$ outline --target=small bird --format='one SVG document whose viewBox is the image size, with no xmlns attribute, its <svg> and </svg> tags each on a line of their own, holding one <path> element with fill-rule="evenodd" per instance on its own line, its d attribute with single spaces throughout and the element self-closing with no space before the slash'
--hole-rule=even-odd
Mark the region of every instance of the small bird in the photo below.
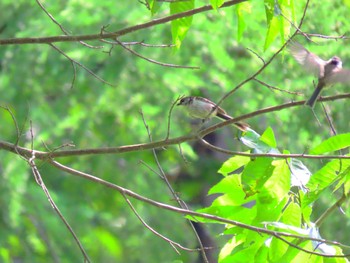
<svg viewBox="0 0 350 263">
<path fill-rule="evenodd" d="M 185 97 L 180 100 L 177 106 L 185 106 L 190 116 L 194 118 L 202 119 L 202 121 L 214 117 L 214 116 L 224 120 L 229 120 L 234 119 L 226 113 L 222 108 L 218 106 L 214 103 L 206 98 L 200 97 L 188 96 L 190 97 Z M 246 131 L 249 126 L 248 124 L 241 122 L 236 122 L 232 124 L 242 131 Z"/>
<path fill-rule="evenodd" d="M 350 83 L 350 70 L 342 68 L 342 62 L 340 58 L 336 56 L 333 57 L 327 61 L 325 61 L 314 54 L 310 52 L 300 44 L 293 41 L 289 46 L 290 51 L 291 53 L 299 64 L 303 65 L 306 70 L 316 75 L 318 79 L 318 82 L 316 88 L 311 97 L 307 100 L 305 104 L 313 108 L 315 103 L 324 87 L 329 86 L 336 83 Z"/>
</svg>

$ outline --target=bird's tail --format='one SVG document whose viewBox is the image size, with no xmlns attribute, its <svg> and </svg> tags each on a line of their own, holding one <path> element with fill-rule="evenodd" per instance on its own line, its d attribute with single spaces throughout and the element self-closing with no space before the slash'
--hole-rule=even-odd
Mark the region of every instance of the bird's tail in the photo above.
<svg viewBox="0 0 350 263">
<path fill-rule="evenodd" d="M 324 86 L 322 83 L 319 83 L 316 88 L 312 95 L 311 96 L 306 102 L 305 105 L 310 106 L 312 108 L 314 107 L 315 103 L 317 100 Z"/>
<path fill-rule="evenodd" d="M 243 122 L 234 122 L 233 125 L 234 125 L 240 130 L 244 132 L 244 131 L 248 131 L 247 130 L 250 126 L 247 124 Z M 217 116 L 218 117 L 225 120 L 231 120 L 232 118 L 231 116 L 224 114 L 218 113 Z"/>
<path fill-rule="evenodd" d="M 247 130 L 250 126 L 246 123 L 240 122 L 235 122 L 234 125 L 239 129 L 242 131 L 247 131 Z"/>
</svg>

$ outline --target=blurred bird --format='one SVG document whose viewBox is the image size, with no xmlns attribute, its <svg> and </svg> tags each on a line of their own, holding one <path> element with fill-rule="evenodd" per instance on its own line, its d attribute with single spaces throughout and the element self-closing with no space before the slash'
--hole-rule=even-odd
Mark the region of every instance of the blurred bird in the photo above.
<svg viewBox="0 0 350 263">
<path fill-rule="evenodd" d="M 303 65 L 306 70 L 316 75 L 318 79 L 318 82 L 316 88 L 311 97 L 307 100 L 305 104 L 313 108 L 315 103 L 324 87 L 329 86 L 336 83 L 350 83 L 350 70 L 346 69 L 342 69 L 342 62 L 340 58 L 336 56 L 333 57 L 327 61 L 323 60 L 316 55 L 308 51 L 308 50 L 298 43 L 293 41 L 289 46 L 290 51 L 291 53 L 299 64 Z"/>
<path fill-rule="evenodd" d="M 224 120 L 229 120 L 234 119 L 228 115 L 223 109 L 211 101 L 205 98 L 199 97 L 195 97 L 192 96 L 188 97 L 183 97 L 177 105 L 180 106 L 184 106 L 191 117 L 201 119 L 204 121 L 207 119 L 214 117 L 217 117 Z M 233 123 L 236 127 L 242 131 L 246 131 L 249 126 L 247 123 L 240 122 Z"/>
</svg>

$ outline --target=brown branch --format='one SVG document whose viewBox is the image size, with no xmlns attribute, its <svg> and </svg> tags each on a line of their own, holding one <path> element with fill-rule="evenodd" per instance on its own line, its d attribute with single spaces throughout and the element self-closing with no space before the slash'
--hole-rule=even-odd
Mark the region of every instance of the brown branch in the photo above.
<svg viewBox="0 0 350 263">
<path fill-rule="evenodd" d="M 225 121 L 209 127 L 201 131 L 199 134 L 200 137 L 203 137 L 208 134 L 211 133 L 216 130 L 225 126 L 233 124 L 235 122 L 247 119 L 258 116 L 259 115 L 277 111 L 298 106 L 304 106 L 306 100 L 303 100 L 299 101 L 294 101 L 275 106 L 268 107 L 243 115 L 242 115 L 231 120 Z M 342 99 L 349 99 L 350 97 L 350 93 L 345 93 L 343 94 L 335 95 L 331 96 L 321 97 L 318 100 L 318 102 L 331 101 Z"/>
<path fill-rule="evenodd" d="M 113 39 L 127 34 L 133 32 L 152 27 L 172 21 L 177 19 L 195 15 L 196 14 L 208 11 L 213 9 L 211 5 L 206 5 L 201 7 L 175 14 L 165 17 L 157 19 L 141 24 L 125 28 L 115 32 L 109 33 L 103 33 L 86 35 L 68 36 L 62 36 L 42 37 L 36 38 L 32 37 L 24 38 L 18 38 L 0 39 L 0 45 L 11 45 L 34 44 L 39 44 L 59 42 L 70 42 L 83 41 L 105 39 Z M 224 8 L 238 4 L 248 0 L 231 0 L 224 3 L 220 8 Z"/>
<path fill-rule="evenodd" d="M 144 143 L 115 147 L 90 148 L 84 149 L 63 150 L 50 152 L 40 151 L 35 151 L 36 157 L 38 159 L 44 160 L 50 158 L 55 158 L 71 156 L 93 155 L 106 154 L 117 154 L 130 152 L 150 150 L 158 148 L 161 148 L 186 142 L 197 140 L 204 137 L 206 135 L 215 131 L 220 128 L 230 125 L 234 122 L 254 117 L 259 115 L 284 109 L 304 105 L 305 101 L 304 99 L 303 101 L 291 102 L 280 105 L 269 107 L 226 121 L 213 125 L 195 134 L 187 135 L 165 140 L 155 141 L 148 143 Z M 230 151 L 225 152 L 231 155 L 237 155 L 253 157 L 265 157 L 288 158 L 320 159 L 350 159 L 350 156 L 340 155 L 319 155 L 297 154 L 258 154 Z M 25 157 L 31 157 L 31 150 L 27 148 L 18 146 L 8 142 L 0 141 L 0 149 L 3 149 Z M 329 96 L 320 98 L 319 101 L 331 101 L 341 99 L 350 98 L 350 93 L 342 94 L 333 96 Z"/>
</svg>

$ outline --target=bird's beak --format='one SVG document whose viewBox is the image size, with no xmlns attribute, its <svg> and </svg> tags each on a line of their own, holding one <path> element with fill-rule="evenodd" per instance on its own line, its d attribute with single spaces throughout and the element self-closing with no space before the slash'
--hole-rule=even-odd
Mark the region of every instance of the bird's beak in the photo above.
<svg viewBox="0 0 350 263">
<path fill-rule="evenodd" d="M 177 106 L 181 106 L 183 103 L 181 100 L 175 105 Z"/>
</svg>

